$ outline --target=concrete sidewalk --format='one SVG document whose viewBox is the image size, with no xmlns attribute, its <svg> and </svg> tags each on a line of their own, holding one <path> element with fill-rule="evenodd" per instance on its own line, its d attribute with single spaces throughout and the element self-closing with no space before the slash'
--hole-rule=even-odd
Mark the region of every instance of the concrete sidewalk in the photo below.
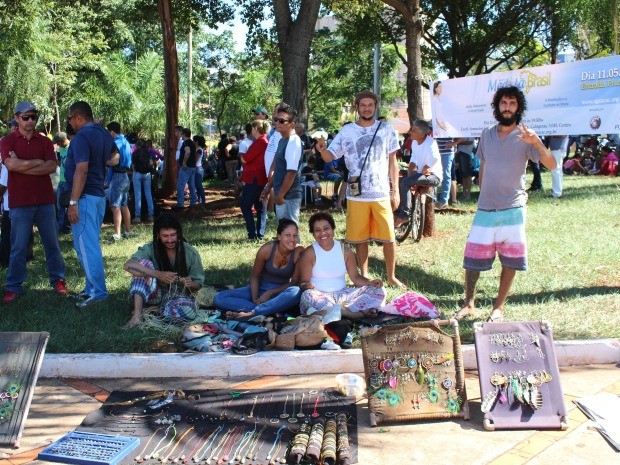
<svg viewBox="0 0 620 465">
<path fill-rule="evenodd" d="M 572 400 L 605 391 L 620 395 L 620 370 L 617 365 L 592 365 L 560 368 L 562 384 L 571 424 L 567 431 L 485 431 L 482 424 L 478 378 L 475 371 L 466 371 L 466 382 L 472 420 L 430 421 L 406 424 L 390 424 L 375 428 L 370 427 L 366 400 L 359 401 L 357 410 L 359 442 L 358 463 L 362 465 L 425 463 L 440 463 L 511 465 L 529 464 L 616 464 L 620 456 L 589 423 L 586 417 L 573 405 Z M 37 454 L 44 447 L 78 426 L 87 414 L 100 407 L 111 391 L 118 390 L 142 390 L 155 391 L 164 389 L 205 390 L 213 389 L 306 388 L 335 386 L 334 375 L 301 375 L 297 376 L 272 376 L 219 379 L 194 378 L 138 379 L 40 379 L 36 388 L 20 449 L 0 448 L 0 465 L 20 465 L 36 461 Z"/>
</svg>

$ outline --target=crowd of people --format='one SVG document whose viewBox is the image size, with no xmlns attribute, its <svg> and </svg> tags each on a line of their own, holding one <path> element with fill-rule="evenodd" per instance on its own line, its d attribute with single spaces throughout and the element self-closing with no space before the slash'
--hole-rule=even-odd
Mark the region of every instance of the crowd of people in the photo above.
<svg viewBox="0 0 620 465">
<path fill-rule="evenodd" d="M 378 103 L 377 95 L 365 90 L 354 97 L 358 118 L 326 138 L 311 139 L 298 119 L 297 110 L 282 101 L 274 108 L 271 121 L 264 106 L 253 110 L 253 119 L 240 137 L 222 135 L 215 154 L 209 154 L 205 138 L 177 125 L 177 209 L 205 201 L 204 173 L 226 177 L 230 186 L 238 190 L 248 240 L 264 240 L 268 213 L 273 211 L 278 220 L 276 239 L 260 246 L 246 286 L 217 294 L 214 303 L 229 320 L 246 320 L 294 309 L 305 315 L 319 315 L 325 323 L 374 316 L 386 302 L 385 284 L 405 290 L 406 286 L 396 277 L 396 248 L 394 228 L 407 219 L 410 188 L 418 184 L 440 189 L 436 209 L 457 202 L 456 183 L 463 185 L 462 199 L 469 200 L 473 183 L 480 185 L 478 209 L 464 250 L 465 304 L 455 317 L 464 318 L 474 314 L 476 285 L 481 271 L 490 270 L 496 255 L 503 264 L 497 298 L 488 319 L 500 322 L 516 270 L 527 269 L 525 238 L 526 167 L 541 163 L 552 172 L 552 197 L 562 197 L 562 175 L 616 174 L 618 162 L 610 139 L 600 146 L 600 159 L 593 158 L 594 146 L 585 146 L 568 159 L 570 136 L 540 138 L 520 121 L 527 107 L 524 94 L 515 86 L 498 89 L 492 103 L 497 124 L 485 130 L 479 139 L 434 137 L 432 123 L 417 119 L 402 143 L 385 119 L 375 117 Z M 134 307 L 127 328 L 140 324 L 147 309 L 159 306 L 172 287 L 195 293 L 203 285 L 204 272 L 198 251 L 185 240 L 180 221 L 172 214 L 156 214 L 153 190 L 166 165 L 151 141 L 124 135 L 117 121 L 104 126 L 94 121 L 91 107 L 85 102 L 75 102 L 68 110 L 66 131 L 58 133 L 52 140 L 36 130 L 39 112 L 31 102 L 21 101 L 15 106 L 11 133 L 0 140 L 1 157 L 0 192 L 4 195 L 0 263 L 8 267 L 4 304 L 14 302 L 23 292 L 27 261 L 32 259 L 32 232 L 36 224 L 44 249 L 49 280 L 54 293 L 68 294 L 64 279 L 65 267 L 57 235 L 72 231 L 74 247 L 86 278 L 83 290 L 75 295 L 77 307 L 84 308 L 108 299 L 99 235 L 107 203 L 111 210 L 114 230 L 109 242 L 116 242 L 132 235 L 131 223 L 153 223 L 153 240 L 134 253 L 123 268 L 133 276 L 129 292 Z M 308 229 L 315 242 L 305 248 L 299 244 L 300 211 L 304 197 L 321 202 L 323 179 L 334 183 L 334 211 L 346 209 L 345 242 L 336 241 L 334 216 L 324 210 L 311 216 Z M 386 282 L 368 277 L 369 242 L 381 243 L 386 267 Z M 129 201 L 130 185 L 134 192 L 134 218 L 132 222 Z M 408 170 L 399 172 L 398 157 L 408 162 Z M 59 182 L 54 192 L 51 175 L 59 170 Z M 347 274 L 354 287 L 347 287 Z M 142 215 L 144 198 L 147 212 Z"/>
</svg>

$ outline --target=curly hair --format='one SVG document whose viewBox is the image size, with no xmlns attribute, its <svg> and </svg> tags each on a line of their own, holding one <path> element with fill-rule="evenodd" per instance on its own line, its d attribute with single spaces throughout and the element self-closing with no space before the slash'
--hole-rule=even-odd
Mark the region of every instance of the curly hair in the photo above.
<svg viewBox="0 0 620 465">
<path fill-rule="evenodd" d="M 309 226 L 309 231 L 312 235 L 314 232 L 313 228 L 316 222 L 321 221 L 327 221 L 334 231 L 336 228 L 335 222 L 333 217 L 330 213 L 324 212 L 318 212 L 313 214 L 310 218 L 308 222 Z"/>
<path fill-rule="evenodd" d="M 525 96 L 521 89 L 515 86 L 499 87 L 493 98 L 492 102 L 493 114 L 496 120 L 499 121 L 503 119 L 503 117 L 500 112 L 499 107 L 500 100 L 504 97 L 517 98 L 518 108 L 515 114 L 517 124 L 520 124 L 523 115 L 527 108 Z"/>
</svg>

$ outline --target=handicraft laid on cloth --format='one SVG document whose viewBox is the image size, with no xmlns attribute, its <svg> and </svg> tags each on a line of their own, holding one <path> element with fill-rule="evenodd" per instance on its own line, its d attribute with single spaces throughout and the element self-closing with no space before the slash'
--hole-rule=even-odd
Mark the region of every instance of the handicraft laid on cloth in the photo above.
<svg viewBox="0 0 620 465">
<path fill-rule="evenodd" d="M 0 332 L 0 444 L 10 444 L 17 448 L 19 447 L 22 434 L 37 380 L 43 357 L 50 333 L 40 332 Z"/>
<path fill-rule="evenodd" d="M 357 423 L 355 397 L 347 397 L 330 388 L 320 389 L 279 390 L 273 389 L 240 391 L 230 390 L 189 391 L 176 389 L 154 392 L 113 392 L 101 408 L 87 416 L 77 433 L 138 438 L 139 444 L 132 453 L 121 458 L 116 465 L 189 465 L 193 464 L 210 465 L 271 465 L 321 463 L 325 465 L 349 465 L 357 463 Z M 83 455 L 95 451 L 69 451 Z"/>
<path fill-rule="evenodd" d="M 371 426 L 386 421 L 404 421 L 451 418 L 461 418 L 470 419 L 465 387 L 464 372 L 457 320 L 433 321 L 383 327 L 375 332 L 367 332 L 361 340 L 368 393 Z M 450 327 L 454 334 L 451 335 L 441 329 Z"/>
<path fill-rule="evenodd" d="M 560 382 L 559 371 L 553 341 L 553 336 L 549 322 L 499 322 L 497 323 L 475 323 L 474 328 L 475 343 L 481 394 L 481 409 L 484 415 L 484 426 L 486 430 L 503 429 L 558 429 L 565 430 L 568 426 L 567 412 Z"/>
</svg>

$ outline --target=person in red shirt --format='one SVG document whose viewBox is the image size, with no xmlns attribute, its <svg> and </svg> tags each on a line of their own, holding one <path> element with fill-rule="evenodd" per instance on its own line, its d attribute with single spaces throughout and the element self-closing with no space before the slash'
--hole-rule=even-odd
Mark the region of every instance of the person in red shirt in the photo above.
<svg viewBox="0 0 620 465">
<path fill-rule="evenodd" d="M 247 152 L 241 155 L 241 161 L 243 168 L 241 179 L 243 183 L 241 202 L 241 209 L 245 221 L 248 234 L 248 240 L 262 239 L 264 237 L 266 224 L 266 211 L 264 203 L 260 198 L 261 193 L 264 187 L 267 183 L 267 178 L 264 167 L 264 156 L 268 143 L 266 135 L 270 128 L 269 123 L 263 120 L 255 120 L 252 124 L 251 136 L 254 140 L 247 151 Z M 254 214 L 251 212 L 253 207 L 256 212 L 256 223 L 254 220 Z"/>
<path fill-rule="evenodd" d="M 21 101 L 16 105 L 14 113 L 19 129 L 0 140 L 0 155 L 9 173 L 8 180 L 9 202 L 11 222 L 11 255 L 9 267 L 6 277 L 6 292 L 2 303 L 13 303 L 23 292 L 22 285 L 26 278 L 26 253 L 32 226 L 36 224 L 45 250 L 46 262 L 50 283 L 56 293 L 66 295 L 67 291 L 64 280 L 65 264 L 59 247 L 54 194 L 50 176 L 58 168 L 52 141 L 35 130 L 39 118 L 37 109 L 31 102 Z"/>
</svg>

